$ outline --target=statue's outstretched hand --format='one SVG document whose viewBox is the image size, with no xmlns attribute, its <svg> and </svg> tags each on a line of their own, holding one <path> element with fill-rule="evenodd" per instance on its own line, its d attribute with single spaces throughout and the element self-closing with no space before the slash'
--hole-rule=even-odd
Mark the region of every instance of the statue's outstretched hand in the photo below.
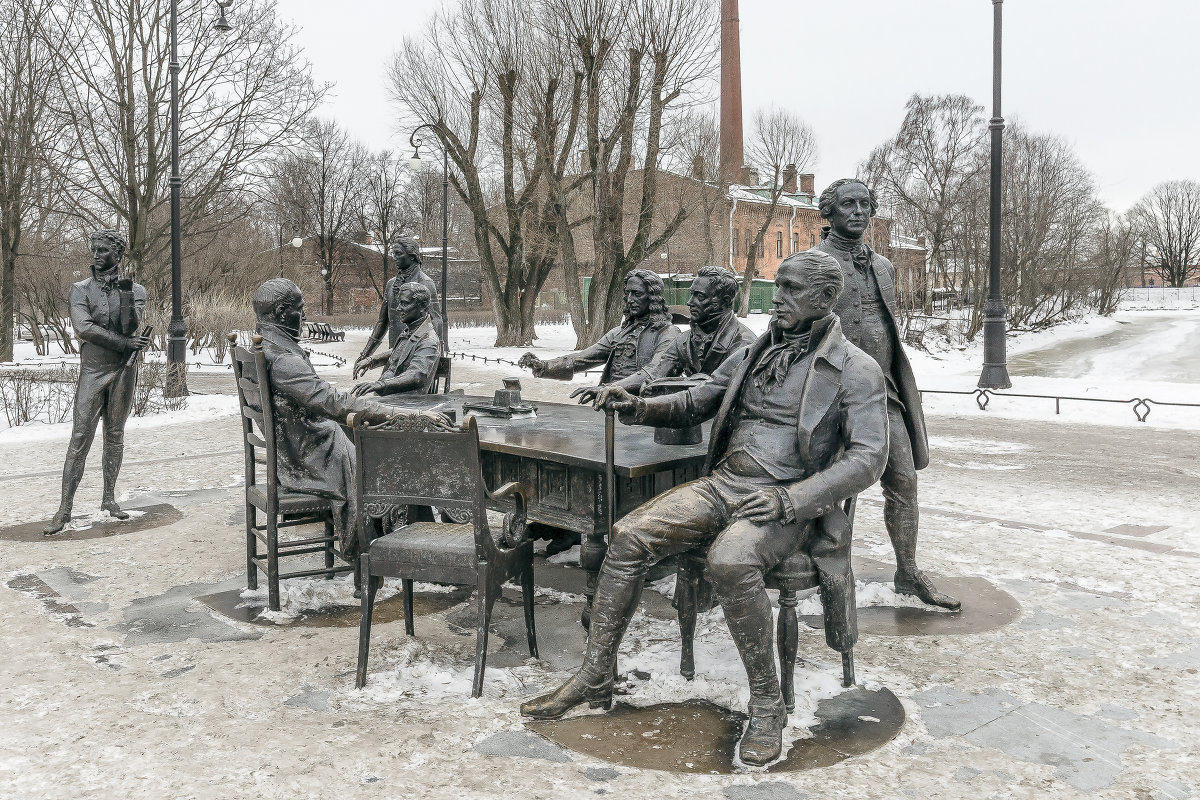
<svg viewBox="0 0 1200 800">
<path fill-rule="evenodd" d="M 540 377 L 545 368 L 545 362 L 541 359 L 531 352 L 527 352 L 517 361 L 517 366 L 521 368 L 530 369 L 533 373 L 535 377 Z"/>
<path fill-rule="evenodd" d="M 578 404 L 592 404 L 603 387 L 580 387 L 573 391 L 570 396 L 572 398 L 578 398 Z"/>
<path fill-rule="evenodd" d="M 423 411 L 418 414 L 429 420 L 440 430 L 453 430 L 457 427 L 444 415 L 434 411 Z"/>
<path fill-rule="evenodd" d="M 378 382 L 365 382 L 357 385 L 352 389 L 352 394 L 356 396 L 361 397 L 371 392 L 377 391 L 382 385 Z"/>
<path fill-rule="evenodd" d="M 743 518 L 758 525 L 781 520 L 785 517 L 783 505 L 776 491 L 772 488 L 756 490 L 743 498 L 736 506 L 733 514 L 733 518 Z"/>
</svg>

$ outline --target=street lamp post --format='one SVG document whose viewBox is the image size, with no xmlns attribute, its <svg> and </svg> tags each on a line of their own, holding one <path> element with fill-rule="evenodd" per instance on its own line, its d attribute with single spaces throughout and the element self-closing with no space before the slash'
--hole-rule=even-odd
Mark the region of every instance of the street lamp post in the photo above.
<svg viewBox="0 0 1200 800">
<path fill-rule="evenodd" d="M 189 394 L 186 383 L 186 360 L 187 328 L 182 313 L 182 286 L 181 265 L 182 253 L 181 230 L 181 192 L 182 180 L 179 169 L 179 117 L 178 78 L 179 74 L 177 17 L 178 13 L 178 0 L 171 0 L 169 16 L 169 43 L 171 171 L 169 179 L 169 199 L 171 254 L 171 316 L 167 331 L 167 349 L 168 371 L 165 392 L 171 396 L 181 396 Z M 213 28 L 223 33 L 232 29 L 225 17 L 225 10 L 234 0 L 216 0 L 221 13 Z"/>
<path fill-rule="evenodd" d="M 984 364 L 978 383 L 978 388 L 995 389 L 1008 389 L 1012 384 L 1006 366 L 1005 322 L 1006 311 L 1001 293 L 1001 262 L 1002 136 L 1005 125 L 1001 110 L 1002 40 L 1002 0 L 992 0 L 994 12 L 993 57 L 993 115 L 989 125 L 991 136 L 989 243 L 989 285 L 983 308 Z"/>
<path fill-rule="evenodd" d="M 442 182 L 443 196 L 442 254 L 441 261 L 441 295 L 440 299 L 442 320 L 442 328 L 441 332 L 443 347 L 449 348 L 447 299 L 448 295 L 448 150 L 443 143 L 443 178 Z M 410 166 L 414 172 L 420 169 L 422 162 L 419 153 L 420 141 L 415 137 L 420 130 L 427 128 L 437 131 L 436 126 L 427 123 L 416 127 L 410 136 L 410 144 L 414 149 L 414 154 L 410 160 Z"/>
</svg>

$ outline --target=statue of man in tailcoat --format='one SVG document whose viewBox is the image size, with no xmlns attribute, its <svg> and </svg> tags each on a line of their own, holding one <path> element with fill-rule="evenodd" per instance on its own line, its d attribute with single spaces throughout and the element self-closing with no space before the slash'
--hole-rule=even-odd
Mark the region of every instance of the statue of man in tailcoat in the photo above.
<svg viewBox="0 0 1200 800">
<path fill-rule="evenodd" d="M 518 366 L 532 370 L 535 377 L 569 380 L 577 373 L 603 365 L 600 383 L 605 384 L 628 377 L 651 362 L 653 358 L 666 350 L 679 334 L 666 307 L 663 281 L 658 275 L 648 269 L 634 269 L 627 275 L 624 285 L 625 315 L 622 324 L 610 330 L 597 342 L 584 350 L 546 361 L 529 352 L 519 359 Z M 573 393 L 573 398 L 590 390 L 582 387 Z"/>
<path fill-rule="evenodd" d="M 885 525 L 895 552 L 897 567 L 893 582 L 898 593 L 917 596 L 927 604 L 958 610 L 960 601 L 939 591 L 918 567 L 916 557 L 918 526 L 917 471 L 927 466 L 930 456 L 921 398 L 911 366 L 902 346 L 894 313 L 896 303 L 895 268 L 887 258 L 873 251 L 863 240 L 877 207 L 875 193 L 859 179 L 840 179 L 829 186 L 818 198 L 819 214 L 829 222 L 829 233 L 816 248 L 839 260 L 846 285 L 834 310 L 847 339 L 871 355 L 883 370 L 887 388 L 890 437 L 888 463 L 881 479 Z"/>
<path fill-rule="evenodd" d="M 399 309 L 400 299 L 400 288 L 407 283 L 418 283 L 427 289 L 430 299 L 428 310 L 434 330 L 440 338 L 444 331 L 437 289 L 433 281 L 422 269 L 420 250 L 415 239 L 401 238 L 396 242 L 391 251 L 397 274 L 386 282 L 379 316 L 364 348 L 355 362 L 355 371 L 375 351 L 386 336 L 389 350 L 394 349 L 400 338 L 409 331 Z"/>
<path fill-rule="evenodd" d="M 846 340 L 832 311 L 843 282 L 837 262 L 824 253 L 809 251 L 788 257 L 776 275 L 775 315 L 768 332 L 753 345 L 744 360 L 727 359 L 705 383 L 684 391 L 652 398 L 635 397 L 619 386 L 602 387 L 595 405 L 619 411 L 623 423 L 683 427 L 714 418 L 705 476 L 661 493 L 614 524 L 596 590 L 584 663 L 574 676 L 555 691 L 521 705 L 522 715 L 555 719 L 580 703 L 611 706 L 617 648 L 636 608 L 648 569 L 661 559 L 708 544 L 706 574 L 718 598 L 747 673 L 750 689 L 749 720 L 738 751 L 743 762 L 760 766 L 779 758 L 787 717 L 775 665 L 771 605 L 763 576 L 799 548 L 810 556 L 816 567 L 829 633 L 831 614 L 848 639 L 837 648 L 852 647 L 855 636 L 853 579 L 849 564 L 851 529 L 840 503 L 878 481 L 887 459 L 887 417 L 884 379 L 876 362 Z"/>
<path fill-rule="evenodd" d="M 62 531 L 70 521 L 74 498 L 97 427 L 103 420 L 104 442 L 102 461 L 103 487 L 101 508 L 117 519 L 127 519 L 130 515 L 121 509 L 115 500 L 115 484 L 122 463 L 124 428 L 132 407 L 137 383 L 137 354 L 149 345 L 149 337 L 138 333 L 147 298 L 145 287 L 120 276 L 120 265 L 127 246 L 125 238 L 114 230 L 99 230 L 91 235 L 92 276 L 72 285 L 70 292 L 70 318 L 76 335 L 81 342 L 79 378 L 74 401 L 72 431 L 64 466 L 60 505 L 44 532 L 48 536 Z"/>
<path fill-rule="evenodd" d="M 359 519 L 354 471 L 354 447 L 340 425 L 352 411 L 363 415 L 364 422 L 375 424 L 410 412 L 337 391 L 315 373 L 307 353 L 298 344 L 305 306 L 300 289 L 289 280 L 275 277 L 261 284 L 252 297 L 266 362 L 275 420 L 277 465 L 280 484 L 289 491 L 313 494 L 336 501 L 334 525 L 344 559 L 351 560 L 359 553 Z M 422 412 L 443 427 L 450 425 L 441 414 Z"/>
</svg>

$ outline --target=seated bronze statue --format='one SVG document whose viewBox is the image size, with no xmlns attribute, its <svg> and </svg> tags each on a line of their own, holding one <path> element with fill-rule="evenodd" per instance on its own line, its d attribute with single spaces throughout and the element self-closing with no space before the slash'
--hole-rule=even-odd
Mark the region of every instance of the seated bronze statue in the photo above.
<svg viewBox="0 0 1200 800">
<path fill-rule="evenodd" d="M 691 287 L 689 300 L 690 328 L 686 335 L 677 336 L 647 364 L 628 376 L 612 382 L 634 394 L 640 394 L 643 385 L 657 380 L 682 376 L 704 378 L 715 372 L 727 358 L 744 358 L 746 351 L 758 337 L 737 319 L 732 307 L 739 287 L 737 275 L 723 267 L 709 266 L 700 269 Z M 594 402 L 598 388 L 579 393 L 579 402 Z"/>
<path fill-rule="evenodd" d="M 832 312 L 844 282 L 837 260 L 816 250 L 789 256 L 776 274 L 775 314 L 768 333 L 758 339 L 744 361 L 728 360 L 705 383 L 683 392 L 649 398 L 636 397 L 620 386 L 603 387 L 595 405 L 620 412 L 622 423 L 684 427 L 715 417 L 704 477 L 685 483 L 648 501 L 615 523 L 596 589 L 585 659 L 577 673 L 557 690 L 521 705 L 524 716 L 556 719 L 577 705 L 612 706 L 616 649 L 636 608 L 647 571 L 660 559 L 708 544 L 706 574 L 718 596 L 750 685 L 749 720 L 738 751 L 743 762 L 759 766 L 779 758 L 787 716 L 774 660 L 772 610 L 763 575 L 800 547 L 816 565 L 823 605 L 853 608 L 853 582 L 849 581 L 850 527 L 839 504 L 878 481 L 887 461 L 888 431 L 885 384 L 881 370 L 871 357 L 846 341 Z"/>
<path fill-rule="evenodd" d="M 417 283 L 402 284 L 398 291 L 395 313 L 406 327 L 389 352 L 356 362 L 353 371 L 354 379 L 383 363 L 384 368 L 379 380 L 357 384 L 352 391 L 354 395 L 428 394 L 434 382 L 441 351 L 441 341 L 428 310 L 432 299 L 427 287 Z"/>
<path fill-rule="evenodd" d="M 605 384 L 628 377 L 651 362 L 654 357 L 666 350 L 679 334 L 666 307 L 663 282 L 657 274 L 645 269 L 634 269 L 626 278 L 624 286 L 625 316 L 622 324 L 610 330 L 597 342 L 584 350 L 546 361 L 527 351 L 519 360 L 517 366 L 530 369 L 536 377 L 570 380 L 574 374 L 603 365 L 600 383 Z M 589 390 L 579 389 L 571 395 L 576 396 Z"/>
<path fill-rule="evenodd" d="M 120 266 L 126 247 L 126 239 L 117 231 L 99 230 L 91 235 L 92 276 L 72 285 L 69 296 L 70 318 L 76 335 L 80 341 L 80 371 L 74 399 L 72 432 L 65 459 L 59 508 L 43 532 L 48 536 L 62 531 L 70 522 L 74 496 L 83 474 L 87 456 L 99 424 L 103 419 L 104 445 L 102 460 L 103 490 L 100 508 L 119 520 L 130 517 L 116 502 L 115 485 L 122 464 L 124 428 L 132 408 L 137 380 L 137 355 L 150 344 L 148 333 L 139 331 L 147 296 L 145 288 L 120 274 Z"/>
<path fill-rule="evenodd" d="M 340 501 L 335 507 L 334 525 L 344 559 L 351 560 L 359 553 L 359 519 L 354 471 L 354 447 L 339 424 L 353 411 L 367 424 L 377 424 L 401 415 L 419 413 L 433 419 L 439 426 L 449 428 L 450 422 L 438 413 L 405 411 L 337 391 L 317 375 L 306 352 L 298 345 L 305 306 L 300 289 L 292 281 L 278 277 L 264 282 L 253 294 L 253 304 L 266 361 L 274 412 L 277 465 L 280 484 L 289 491 L 308 493 Z"/>
</svg>

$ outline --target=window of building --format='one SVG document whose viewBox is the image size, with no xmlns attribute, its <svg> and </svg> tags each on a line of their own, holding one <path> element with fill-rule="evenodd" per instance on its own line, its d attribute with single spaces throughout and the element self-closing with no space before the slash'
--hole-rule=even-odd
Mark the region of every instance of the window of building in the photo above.
<svg viewBox="0 0 1200 800">
<path fill-rule="evenodd" d="M 745 249 L 747 257 L 749 256 L 752 251 L 753 245 L 753 237 L 751 229 L 747 228 L 745 232 Z"/>
<path fill-rule="evenodd" d="M 783 236 L 782 232 L 777 232 L 776 243 L 777 255 L 778 259 L 783 257 Z"/>
<path fill-rule="evenodd" d="M 738 229 L 734 229 L 731 237 L 732 253 L 732 257 L 739 257 L 739 233 Z"/>
<path fill-rule="evenodd" d="M 757 257 L 761 260 L 764 256 L 764 252 L 765 246 L 763 240 L 760 240 L 759 243 Z"/>
<path fill-rule="evenodd" d="M 793 232 L 792 235 L 791 251 L 794 253 L 799 251 L 799 236 L 798 232 Z"/>
<path fill-rule="evenodd" d="M 810 234 L 810 248 L 814 246 L 815 246 L 815 234 L 811 233 Z"/>
</svg>

